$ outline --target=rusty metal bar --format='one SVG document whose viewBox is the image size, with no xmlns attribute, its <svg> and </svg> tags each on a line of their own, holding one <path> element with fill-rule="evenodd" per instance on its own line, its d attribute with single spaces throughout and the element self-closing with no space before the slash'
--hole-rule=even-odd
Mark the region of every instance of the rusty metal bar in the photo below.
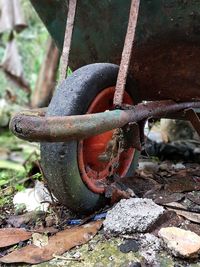
<svg viewBox="0 0 200 267">
<path fill-rule="evenodd" d="M 129 18 L 128 26 L 123 50 L 122 55 L 119 71 L 117 81 L 114 97 L 114 101 L 113 102 L 115 107 L 121 107 L 123 100 L 123 98 L 128 71 L 130 63 L 133 46 L 135 35 L 136 28 L 139 10 L 140 2 L 140 0 L 132 0 L 131 3 L 130 13 Z"/>
<path fill-rule="evenodd" d="M 10 128 L 12 132 L 20 138 L 31 141 L 36 141 L 59 142 L 71 140 L 77 140 L 100 134 L 107 131 L 125 126 L 128 122 L 138 122 L 151 117 L 159 117 L 166 116 L 171 113 L 182 110 L 192 108 L 200 108 L 200 102 L 192 102 L 176 103 L 171 100 L 161 101 L 149 102 L 145 104 L 139 104 L 133 107 L 133 109 L 127 110 L 114 110 L 101 113 L 72 116 L 62 116 L 58 117 L 56 116 L 48 117 L 38 116 L 29 112 L 25 112 L 19 113 L 13 117 L 10 123 Z"/>
<path fill-rule="evenodd" d="M 71 45 L 73 31 L 75 18 L 77 2 L 77 0 L 69 0 L 68 14 L 67 17 L 66 29 L 65 33 L 63 49 L 61 57 L 60 76 L 60 82 L 61 82 L 66 78 L 67 68 L 68 68 L 69 56 Z"/>
</svg>

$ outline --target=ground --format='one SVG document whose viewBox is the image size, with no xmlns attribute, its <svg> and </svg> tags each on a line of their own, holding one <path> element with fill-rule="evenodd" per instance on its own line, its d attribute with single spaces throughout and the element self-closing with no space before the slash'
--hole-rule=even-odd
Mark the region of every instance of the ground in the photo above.
<svg viewBox="0 0 200 267">
<path fill-rule="evenodd" d="M 197 163 L 176 163 L 168 161 L 161 161 L 156 158 L 151 158 L 143 156 L 140 161 L 138 170 L 134 176 L 129 179 L 124 180 L 123 183 L 134 191 L 137 196 L 151 198 L 156 203 L 162 206 L 166 209 L 166 215 L 152 227 L 147 231 L 150 235 L 142 234 L 131 234 L 114 236 L 106 233 L 101 229 L 93 239 L 84 245 L 75 247 L 60 257 L 56 255 L 53 260 L 34 266 L 140 266 L 139 263 L 143 266 L 200 266 L 199 259 L 191 260 L 183 260 L 173 257 L 169 251 L 156 243 L 158 230 L 163 227 L 171 225 L 177 226 L 195 232 L 200 236 L 199 217 L 196 220 L 195 214 L 199 215 L 200 207 L 199 181 L 200 173 L 200 165 Z M 3 131 L 0 140 L 0 161 L 1 167 L 0 179 L 1 193 L 0 197 L 1 217 L 1 228 L 13 226 L 12 215 L 20 216 L 28 214 L 23 210 L 16 210 L 13 205 L 12 200 L 17 191 L 23 190 L 28 187 L 33 187 L 35 181 L 39 180 L 45 183 L 41 177 L 37 163 L 39 154 L 38 145 L 21 141 L 14 137 L 7 131 Z M 21 227 L 31 230 L 41 231 L 45 232 L 48 225 L 49 237 L 53 233 L 52 228 L 56 231 L 61 231 L 67 227 L 66 222 L 73 218 L 78 218 L 61 206 L 57 204 L 51 206 L 46 214 L 37 214 L 30 220 L 23 222 Z M 139 245 L 135 252 L 131 251 L 126 253 L 120 251 L 120 245 L 129 242 L 129 240 L 135 240 Z M 25 241 L 11 247 L 0 250 L 2 256 L 19 248 L 24 246 L 28 243 Z M 146 243 L 146 239 L 151 240 Z"/>
</svg>

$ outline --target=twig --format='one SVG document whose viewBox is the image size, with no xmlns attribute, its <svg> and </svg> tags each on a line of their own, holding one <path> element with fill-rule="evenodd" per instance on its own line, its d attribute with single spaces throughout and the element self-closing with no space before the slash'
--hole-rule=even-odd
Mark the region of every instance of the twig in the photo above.
<svg viewBox="0 0 200 267">
<path fill-rule="evenodd" d="M 78 261 L 79 262 L 84 261 L 84 259 L 78 258 L 69 258 L 64 256 L 60 256 L 55 254 L 53 254 L 53 257 L 56 259 L 70 261 Z"/>
</svg>

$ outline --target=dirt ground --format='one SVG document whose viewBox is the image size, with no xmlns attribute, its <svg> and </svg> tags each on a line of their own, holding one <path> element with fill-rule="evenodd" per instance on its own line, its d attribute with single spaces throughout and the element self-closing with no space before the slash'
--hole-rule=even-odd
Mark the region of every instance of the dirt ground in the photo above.
<svg viewBox="0 0 200 267">
<path fill-rule="evenodd" d="M 137 172 L 131 177 L 116 181 L 116 186 L 126 188 L 133 191 L 138 198 L 143 198 L 152 199 L 154 203 L 164 208 L 164 212 L 144 233 L 122 233 L 114 234 L 105 232 L 102 226 L 90 241 L 82 245 L 75 244 L 72 249 L 62 255 L 57 254 L 55 248 L 55 254 L 52 260 L 38 264 L 33 264 L 33 266 L 122 266 L 171 266 L 176 267 L 187 266 L 191 266 L 195 267 L 200 266 L 200 261 L 199 257 L 194 259 L 183 259 L 173 256 L 171 251 L 166 247 L 158 236 L 159 230 L 164 227 L 172 226 L 191 231 L 200 236 L 200 164 L 189 162 L 178 162 L 166 160 L 160 160 L 154 157 L 141 156 Z M 50 238 L 66 229 L 77 227 L 68 223 L 74 220 L 79 220 L 79 224 L 84 224 L 91 221 L 91 217 L 82 218 L 69 212 L 67 209 L 54 202 L 50 204 L 47 212 L 31 212 L 27 213 L 24 208 L 16 210 L 12 202 L 14 196 L 18 191 L 34 187 L 36 180 L 47 185 L 41 176 L 38 161 L 38 147 L 27 143 L 23 143 L 6 133 L 3 139 L 0 140 L 1 146 L 1 162 L 13 163 L 16 165 L 5 167 L 1 173 L 1 180 L 4 180 L 1 186 L 1 213 L 0 217 L 1 229 L 14 228 L 18 228 L 33 232 L 39 232 L 43 237 L 47 236 L 47 243 Z M 14 245 L 2 247 L 0 250 L 1 257 L 5 256 L 20 249 L 24 249 L 28 245 L 33 244 L 33 236 L 27 240 L 21 241 Z M 17 170 L 19 166 L 26 166 L 25 170 L 21 169 Z M 108 209 L 113 207 L 106 207 L 101 213 Z M 17 263 L 16 266 L 28 266 Z M 7 266 L 3 262 L 1 266 Z"/>
</svg>

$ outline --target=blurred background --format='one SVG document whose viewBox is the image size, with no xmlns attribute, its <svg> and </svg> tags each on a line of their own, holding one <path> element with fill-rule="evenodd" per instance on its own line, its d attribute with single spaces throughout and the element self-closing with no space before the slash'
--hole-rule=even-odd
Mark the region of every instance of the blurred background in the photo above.
<svg viewBox="0 0 200 267">
<path fill-rule="evenodd" d="M 49 102 L 56 84 L 56 79 L 59 60 L 59 52 L 29 1 L 25 0 L 1 0 L 0 3 L 0 94 L 0 208 L 4 211 L 13 205 L 11 200 L 13 195 L 18 191 L 22 191 L 25 187 L 30 187 L 36 180 L 40 180 L 41 176 L 38 164 L 39 152 L 39 148 L 38 144 L 31 144 L 18 139 L 9 132 L 9 121 L 12 114 L 24 108 L 47 106 Z"/>
</svg>

